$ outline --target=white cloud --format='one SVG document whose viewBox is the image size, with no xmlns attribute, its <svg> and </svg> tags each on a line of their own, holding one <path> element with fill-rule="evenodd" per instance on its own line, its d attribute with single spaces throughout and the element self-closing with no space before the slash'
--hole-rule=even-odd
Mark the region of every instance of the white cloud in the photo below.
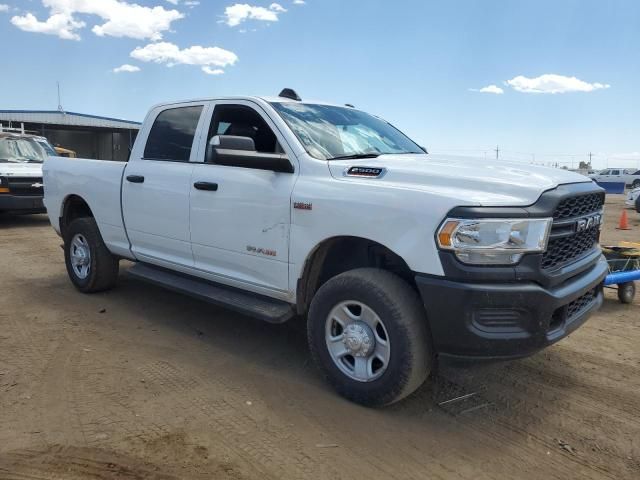
<svg viewBox="0 0 640 480">
<path fill-rule="evenodd" d="M 293 3 L 293 4 L 298 5 L 304 5 L 306 4 L 305 0 L 294 0 Z"/>
<path fill-rule="evenodd" d="M 499 94 L 503 94 L 504 90 L 496 85 L 491 85 L 478 89 L 470 89 L 470 91 L 484 93 Z"/>
<path fill-rule="evenodd" d="M 0 4 L 0 12 L 8 12 L 10 7 L 6 4 Z"/>
<path fill-rule="evenodd" d="M 214 68 L 207 66 L 201 67 L 203 72 L 210 75 L 221 75 L 225 73 L 226 72 L 222 69 L 218 68 Z"/>
<path fill-rule="evenodd" d="M 184 5 L 190 8 L 193 8 L 200 5 L 200 1 L 196 0 L 185 0 L 184 3 Z"/>
<path fill-rule="evenodd" d="M 179 0 L 165 0 L 169 3 L 174 4 L 172 5 L 177 5 L 179 4 Z"/>
<path fill-rule="evenodd" d="M 113 70 L 114 73 L 120 73 L 124 72 L 129 73 L 139 72 L 141 70 L 139 67 L 132 65 L 128 64 L 124 64 L 114 69 Z"/>
<path fill-rule="evenodd" d="M 238 3 L 227 7 L 226 6 L 224 15 L 225 19 L 224 21 L 228 26 L 234 27 L 249 19 L 254 20 L 274 22 L 278 21 L 278 14 L 288 11 L 278 3 L 272 3 L 268 8 Z"/>
<path fill-rule="evenodd" d="M 589 83 L 577 78 L 554 74 L 545 74 L 534 78 L 529 78 L 521 75 L 505 82 L 505 84 L 511 86 L 515 91 L 526 93 L 548 93 L 553 94 L 573 92 L 591 92 L 597 90 L 610 88 L 610 85 L 598 83 Z"/>
<path fill-rule="evenodd" d="M 93 26 L 92 31 L 99 36 L 109 36 L 142 39 L 160 40 L 164 32 L 170 30 L 172 22 L 180 19 L 185 16 L 177 10 L 168 10 L 160 6 L 152 7 L 147 7 L 121 0 L 42 0 L 43 5 L 49 9 L 50 17 L 44 21 L 39 21 L 31 12 L 23 16 L 15 16 L 10 21 L 17 27 L 27 31 L 54 34 L 61 38 L 78 40 L 79 36 L 76 30 L 86 27 L 86 23 L 75 18 L 79 14 L 97 16 L 104 20 L 103 24 Z"/>
<path fill-rule="evenodd" d="M 15 16 L 11 18 L 11 23 L 15 26 L 23 31 L 55 35 L 62 39 L 73 40 L 80 40 L 80 36 L 74 31 L 81 28 L 86 25 L 84 22 L 76 20 L 70 15 L 63 13 L 57 13 L 52 15 L 45 21 L 40 21 L 30 12 L 23 16 Z"/>
<path fill-rule="evenodd" d="M 269 9 L 275 12 L 282 13 L 288 12 L 287 11 L 287 9 L 286 9 L 281 5 L 277 3 L 272 3 L 269 7 Z"/>
<path fill-rule="evenodd" d="M 205 73 L 212 75 L 219 75 L 225 72 L 223 68 L 234 65 L 238 60 L 237 55 L 230 51 L 217 47 L 212 47 L 192 46 L 181 50 L 177 45 L 167 42 L 159 42 L 146 45 L 145 47 L 138 47 L 130 54 L 132 58 L 145 62 L 152 62 L 172 66 L 180 64 L 200 66 Z"/>
</svg>

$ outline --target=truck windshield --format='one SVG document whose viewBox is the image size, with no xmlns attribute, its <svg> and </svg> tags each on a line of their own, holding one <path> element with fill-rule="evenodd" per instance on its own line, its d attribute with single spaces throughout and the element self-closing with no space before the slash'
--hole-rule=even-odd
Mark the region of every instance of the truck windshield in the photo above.
<svg viewBox="0 0 640 480">
<path fill-rule="evenodd" d="M 6 137 L 0 139 L 0 162 L 5 162 L 22 163 L 27 162 L 42 163 L 47 157 L 47 153 L 42 146 L 32 139 L 28 138 L 18 138 Z"/>
<path fill-rule="evenodd" d="M 272 105 L 296 135 L 311 156 L 324 160 L 361 157 L 368 158 L 386 154 L 396 154 L 425 153 L 421 148 L 389 123 L 366 113 L 351 108 L 312 104 L 285 102 L 273 102 Z"/>
<path fill-rule="evenodd" d="M 49 156 L 57 156 L 58 154 L 56 151 L 46 139 L 42 138 L 37 138 L 39 139 L 35 139 L 35 140 L 45 151 L 48 157 Z"/>
</svg>

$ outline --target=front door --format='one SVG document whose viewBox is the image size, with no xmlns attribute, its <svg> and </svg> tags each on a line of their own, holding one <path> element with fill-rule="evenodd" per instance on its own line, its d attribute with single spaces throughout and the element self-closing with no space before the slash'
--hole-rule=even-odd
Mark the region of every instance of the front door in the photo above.
<svg viewBox="0 0 640 480">
<path fill-rule="evenodd" d="M 189 226 L 189 200 L 194 164 L 189 160 L 196 155 L 193 148 L 195 136 L 204 105 L 189 104 L 156 112 L 157 116 L 149 133 L 146 145 L 135 150 L 124 174 L 122 198 L 124 220 L 133 252 L 139 260 L 169 267 L 177 265 L 190 267 L 194 264 L 190 241 Z"/>
<path fill-rule="evenodd" d="M 194 165 L 191 195 L 191 241 L 196 269 L 213 274 L 215 280 L 255 291 L 286 298 L 288 289 L 288 269 L 291 196 L 297 173 L 284 173 L 259 169 L 219 165 L 212 163 L 199 162 Z M 294 167 L 295 163 L 292 153 L 282 149 L 283 141 L 267 114 L 257 105 L 247 101 L 220 101 L 215 104 L 207 140 L 216 135 L 248 136 L 254 140 L 256 151 L 270 153 L 287 153 Z M 217 185 L 217 190 L 198 190 L 194 185 L 199 182 Z"/>
</svg>

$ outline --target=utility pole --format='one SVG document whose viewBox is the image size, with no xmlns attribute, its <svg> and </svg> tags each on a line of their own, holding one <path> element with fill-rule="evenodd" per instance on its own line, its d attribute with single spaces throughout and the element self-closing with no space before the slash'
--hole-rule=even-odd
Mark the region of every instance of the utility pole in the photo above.
<svg viewBox="0 0 640 480">
<path fill-rule="evenodd" d="M 588 157 L 589 155 L 589 165 L 593 164 L 592 163 L 593 152 L 592 154 L 592 152 L 589 152 Z"/>
<path fill-rule="evenodd" d="M 496 154 L 496 160 L 499 160 L 499 146 L 497 145 L 495 150 Z"/>
</svg>

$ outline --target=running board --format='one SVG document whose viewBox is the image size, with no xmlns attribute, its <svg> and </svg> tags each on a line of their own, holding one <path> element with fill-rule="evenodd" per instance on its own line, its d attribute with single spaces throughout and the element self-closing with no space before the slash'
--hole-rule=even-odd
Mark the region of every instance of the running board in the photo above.
<svg viewBox="0 0 640 480">
<path fill-rule="evenodd" d="M 281 323 L 285 322 L 294 316 L 293 306 L 285 302 L 241 290 L 219 285 L 193 276 L 189 276 L 146 264 L 137 263 L 128 270 L 128 274 L 133 277 L 216 305 L 226 307 L 239 313 L 272 323 Z"/>
</svg>

